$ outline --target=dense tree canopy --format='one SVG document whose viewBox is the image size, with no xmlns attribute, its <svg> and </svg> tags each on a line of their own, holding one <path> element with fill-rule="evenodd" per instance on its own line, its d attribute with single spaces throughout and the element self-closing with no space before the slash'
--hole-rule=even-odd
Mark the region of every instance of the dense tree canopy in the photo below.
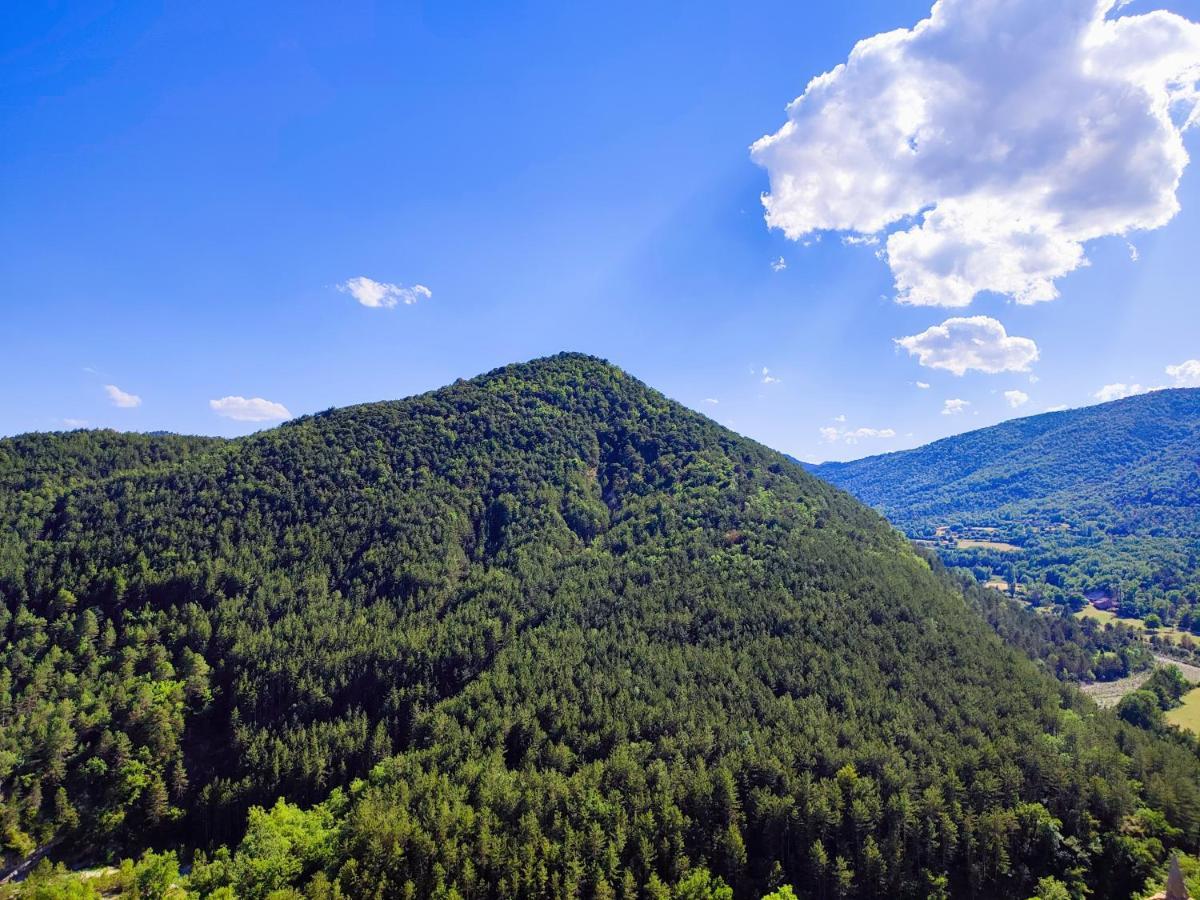
<svg viewBox="0 0 1200 900">
<path fill-rule="evenodd" d="M 79 433 L 0 441 L 4 564 L 0 571 L 0 825 L 12 860 L 48 847 L 50 858 L 81 863 L 138 854 L 117 876 L 152 897 L 177 889 L 218 896 L 487 897 L 687 898 L 814 897 L 1028 896 L 1058 884 L 1099 897 L 1127 897 L 1174 848 L 1200 844 L 1200 770 L 1192 743 L 1103 714 L 1000 640 L 942 567 L 921 557 L 875 513 L 776 454 L 687 410 L 598 359 L 568 354 L 502 369 L 413 399 L 331 411 L 233 442 Z M 32 882 L 54 892 L 65 878 L 45 862 Z M 173 867 L 199 849 L 186 880 Z"/>
</svg>

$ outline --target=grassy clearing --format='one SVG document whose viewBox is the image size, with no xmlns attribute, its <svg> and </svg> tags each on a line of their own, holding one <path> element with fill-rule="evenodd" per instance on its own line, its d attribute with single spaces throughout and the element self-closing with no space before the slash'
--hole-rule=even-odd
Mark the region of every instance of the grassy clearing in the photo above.
<svg viewBox="0 0 1200 900">
<path fill-rule="evenodd" d="M 1165 714 L 1166 720 L 1172 724 L 1200 735 L 1200 689 L 1194 689 L 1182 697 L 1182 705 L 1174 709 L 1168 710 Z"/>
<path fill-rule="evenodd" d="M 1145 630 L 1145 626 L 1141 619 L 1122 619 L 1115 613 L 1111 611 L 1098 609 L 1093 606 L 1089 605 L 1075 614 L 1078 618 L 1083 619 L 1092 618 L 1103 624 L 1112 623 L 1122 623 L 1139 630 Z"/>
<path fill-rule="evenodd" d="M 1009 589 L 1009 585 L 1007 580 L 997 576 L 992 576 L 983 586 L 997 590 L 1007 595 Z M 1025 585 L 1018 583 L 1016 586 L 1016 592 L 1018 595 L 1026 592 Z"/>
<path fill-rule="evenodd" d="M 959 539 L 956 546 L 960 549 L 988 549 L 1003 552 L 1019 552 L 1022 548 L 1010 543 L 999 541 L 971 539 Z"/>
<path fill-rule="evenodd" d="M 1077 618 L 1083 619 L 1088 618 L 1094 619 L 1102 624 L 1108 623 L 1123 624 L 1146 633 L 1146 636 L 1156 635 L 1174 644 L 1179 644 L 1186 633 L 1174 627 L 1164 627 L 1151 631 L 1146 628 L 1144 621 L 1137 619 L 1119 617 L 1116 613 L 1097 609 L 1090 605 L 1075 614 Z"/>
</svg>

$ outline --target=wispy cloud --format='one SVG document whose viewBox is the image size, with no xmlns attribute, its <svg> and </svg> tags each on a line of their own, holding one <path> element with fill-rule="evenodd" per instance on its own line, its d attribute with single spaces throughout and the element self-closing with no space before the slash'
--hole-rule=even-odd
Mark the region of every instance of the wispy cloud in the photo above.
<svg viewBox="0 0 1200 900">
<path fill-rule="evenodd" d="M 399 304 L 412 305 L 424 299 L 433 297 L 430 289 L 420 284 L 406 286 L 372 280 L 364 276 L 357 276 L 337 285 L 339 291 L 349 294 L 363 306 L 373 308 L 394 308 Z"/>
<path fill-rule="evenodd" d="M 940 414 L 948 416 L 961 414 L 971 405 L 970 401 L 963 399 L 956 398 L 944 400 L 943 407 Z"/>
<path fill-rule="evenodd" d="M 825 442 L 832 443 L 840 441 L 852 445 L 864 439 L 889 439 L 895 437 L 896 433 L 893 428 L 877 428 L 869 427 L 847 428 L 842 426 L 846 421 L 846 415 L 838 415 L 834 420 L 839 425 L 821 427 L 817 430 Z"/>
<path fill-rule="evenodd" d="M 1037 346 L 1033 339 L 1008 335 L 1004 326 L 998 320 L 985 316 L 951 318 L 916 335 L 895 339 L 895 343 L 917 357 L 920 365 L 931 368 L 946 370 L 960 376 L 970 369 L 992 374 L 1009 371 L 1024 371 L 1040 356 Z"/>
<path fill-rule="evenodd" d="M 140 406 L 142 402 L 141 397 L 131 393 L 125 392 L 115 385 L 109 384 L 103 387 L 110 401 L 114 406 L 122 408 L 134 408 Z"/>
<path fill-rule="evenodd" d="M 766 384 L 774 384 L 781 383 L 781 379 L 770 374 L 770 370 L 766 367 L 761 368 L 761 383 Z"/>
<path fill-rule="evenodd" d="M 1006 401 L 1011 408 L 1018 408 L 1026 404 L 1030 399 L 1028 394 L 1022 391 L 1013 389 L 1004 392 L 1004 396 Z"/>
<path fill-rule="evenodd" d="M 209 401 L 210 408 L 219 415 L 236 421 L 251 422 L 275 421 L 293 418 L 292 414 L 283 404 L 261 398 L 247 398 L 239 396 L 228 396 Z"/>
<path fill-rule="evenodd" d="M 771 267 L 774 272 L 779 272 L 785 270 L 787 267 L 787 263 L 784 257 L 780 256 L 771 262 Z"/>
<path fill-rule="evenodd" d="M 1113 0 L 1015 0 L 981 3 L 974 0 L 938 0 L 928 18 L 909 30 L 888 31 L 857 43 L 845 63 L 809 82 L 802 96 L 789 105 L 784 126 L 754 144 L 751 155 L 769 172 L 770 192 L 764 196 L 767 223 L 801 242 L 826 230 L 848 232 L 852 238 L 887 234 L 885 258 L 892 269 L 899 303 L 966 307 L 980 291 L 997 291 L 1026 304 L 1055 298 L 1057 279 L 1087 263 L 1084 244 L 1099 237 L 1162 227 L 1178 212 L 1177 187 L 1188 160 L 1181 133 L 1200 119 L 1200 25 L 1168 12 L 1112 16 Z"/>
<path fill-rule="evenodd" d="M 847 246 L 876 246 L 879 242 L 879 238 L 875 235 L 846 234 L 842 238 L 842 243 Z"/>
</svg>

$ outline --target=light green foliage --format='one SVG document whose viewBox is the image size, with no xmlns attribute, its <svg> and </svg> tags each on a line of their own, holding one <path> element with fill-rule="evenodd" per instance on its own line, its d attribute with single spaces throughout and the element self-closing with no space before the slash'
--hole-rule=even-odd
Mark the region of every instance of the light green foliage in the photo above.
<svg viewBox="0 0 1200 900">
<path fill-rule="evenodd" d="M 175 896 L 182 900 L 184 893 L 182 888 L 177 856 L 174 851 L 159 853 L 146 851 L 133 868 L 131 900 L 166 900 Z"/>
<path fill-rule="evenodd" d="M 1065 884 L 1052 876 L 1047 876 L 1039 879 L 1036 892 L 1028 900 L 1073 900 L 1073 896 Z"/>
<path fill-rule="evenodd" d="M 683 877 L 675 887 L 672 896 L 673 900 L 733 900 L 733 891 L 722 879 L 713 877 L 707 869 L 696 869 Z"/>
<path fill-rule="evenodd" d="M 307 812 L 280 799 L 269 811 L 256 807 L 250 810 L 247 831 L 234 857 L 232 866 L 233 884 L 239 897 L 254 900 L 265 898 L 298 882 L 303 874 L 312 873 L 334 862 L 337 832 L 334 814 L 344 808 L 340 793 L 322 805 Z"/>
</svg>

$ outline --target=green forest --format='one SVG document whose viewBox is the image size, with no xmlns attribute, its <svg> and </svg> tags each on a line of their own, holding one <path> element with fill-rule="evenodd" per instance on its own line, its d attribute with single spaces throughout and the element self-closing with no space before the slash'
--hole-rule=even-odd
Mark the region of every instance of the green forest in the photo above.
<svg viewBox="0 0 1200 900">
<path fill-rule="evenodd" d="M 616 898 L 646 900 L 1133 896 L 1160 875 L 1170 853 L 1200 851 L 1200 760 L 1195 739 L 1161 720 L 1175 689 L 1165 680 L 1119 711 L 1102 711 L 1056 676 L 1091 667 L 1096 653 L 1137 656 L 1129 635 L 1030 614 L 917 550 L 876 512 L 772 451 L 674 403 L 601 359 L 568 353 L 502 369 L 419 397 L 329 411 L 231 441 L 87 431 L 0 440 L 0 822 L 7 866 L 27 865 L 29 879 L 0 888 L 0 896 L 299 898 Z"/>
<path fill-rule="evenodd" d="M 915 539 L 934 546 L 948 566 L 969 570 L 979 582 L 1000 581 L 1032 606 L 1079 611 L 1090 598 L 1110 597 L 1121 616 L 1200 635 L 1200 388 L 1156 391 L 1101 405 L 1022 418 L 937 441 L 924 447 L 852 461 L 809 466 L 811 471 L 855 494 Z M 1181 654 L 1194 659 L 1197 643 L 1188 641 Z"/>
</svg>

